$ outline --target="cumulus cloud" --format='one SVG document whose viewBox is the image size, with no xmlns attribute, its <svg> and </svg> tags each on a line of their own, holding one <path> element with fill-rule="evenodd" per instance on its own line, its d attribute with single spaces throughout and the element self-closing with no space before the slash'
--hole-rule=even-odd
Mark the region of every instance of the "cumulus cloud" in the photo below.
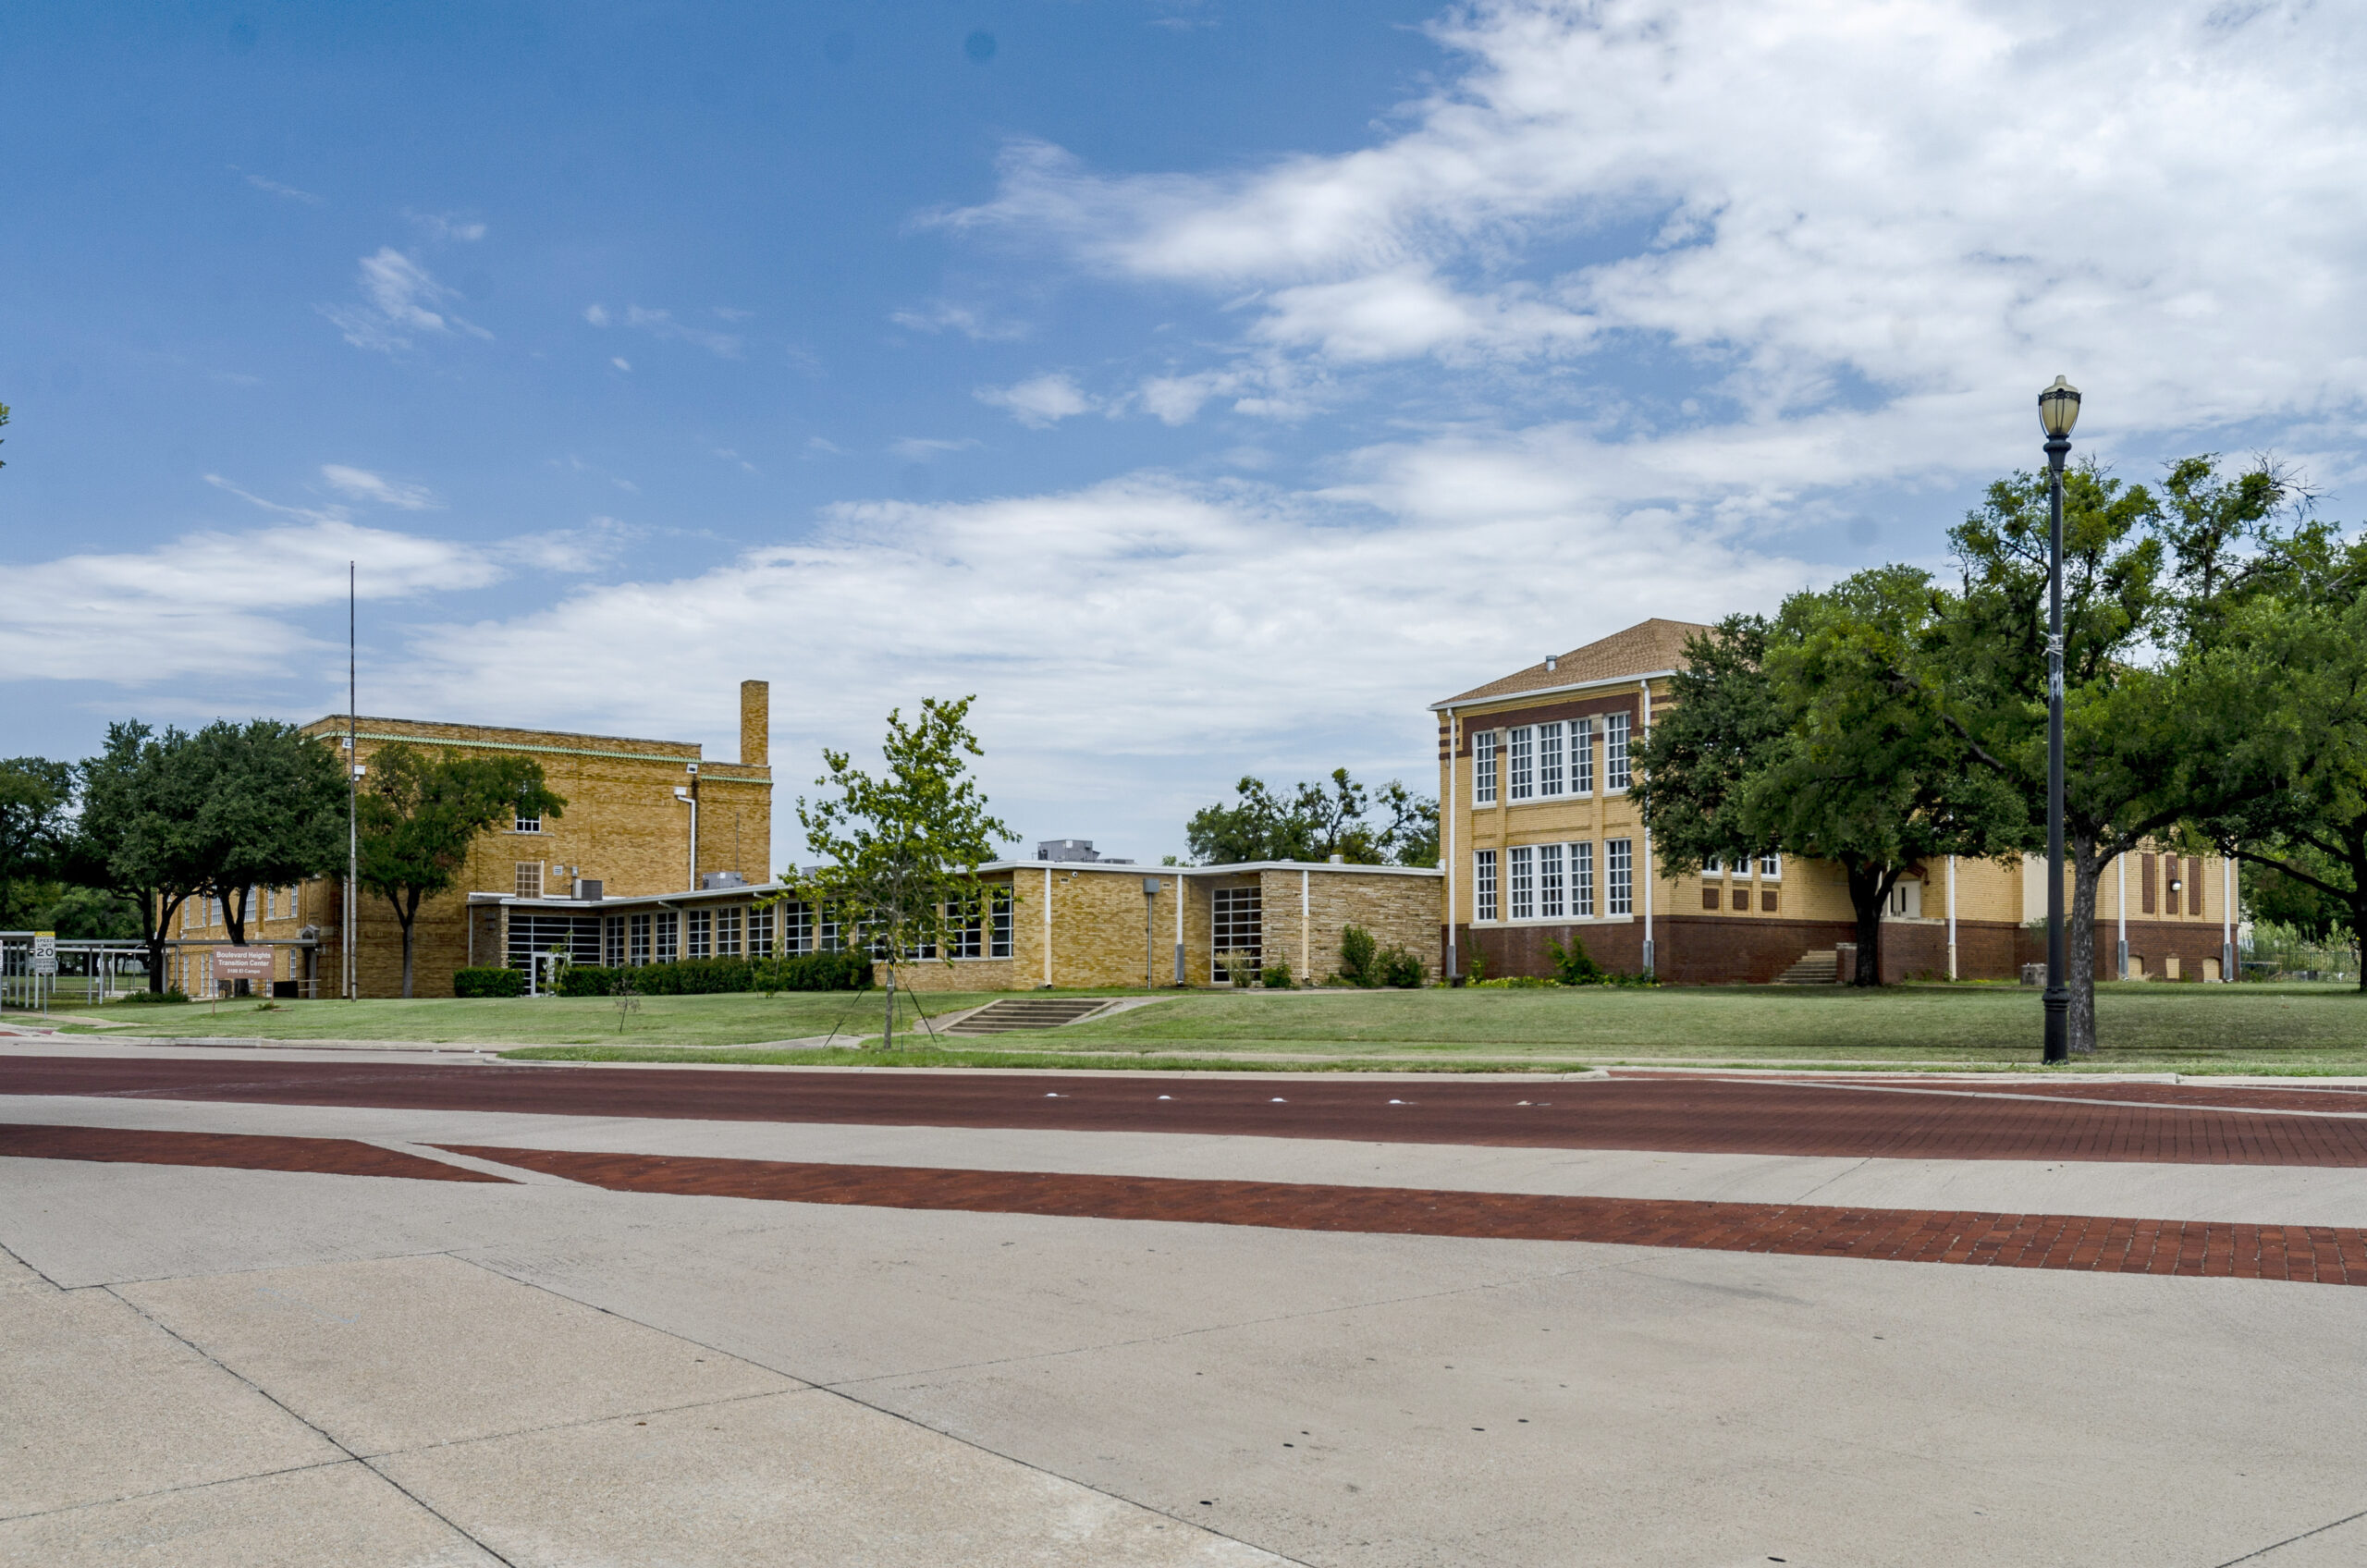
<svg viewBox="0 0 2367 1568">
<path fill-rule="evenodd" d="M 321 313 L 338 327 L 346 341 L 359 348 L 391 353 L 410 349 L 416 335 L 447 336 L 459 332 L 487 339 L 493 335 L 452 312 L 449 302 L 460 298 L 457 292 L 437 281 L 420 263 L 406 253 L 386 247 L 359 262 L 360 302 L 319 307 Z"/>
<path fill-rule="evenodd" d="M 323 477 L 336 491 L 352 497 L 406 510 L 441 509 L 445 503 L 426 486 L 390 480 L 373 472 L 338 464 L 324 464 L 320 470 Z"/>
<path fill-rule="evenodd" d="M 1367 147 L 1218 174 L 1102 174 L 1040 142 L 1010 148 L 992 201 L 935 218 L 950 229 L 1049 239 L 1076 264 L 1116 278 L 1200 288 L 1245 312 L 1234 362 L 1177 371 L 1141 401 L 1171 420 L 1260 354 L 1295 355 L 1337 373 L 1423 357 L 1474 366 L 1595 353 L 1610 343 L 1660 344 L 1733 423 L 1773 427 L 1865 399 L 1912 409 L 1932 429 L 2028 423 L 2020 391 L 2067 369 L 2119 428 L 2184 429 L 2355 408 L 2366 393 L 2367 212 L 2354 198 L 2367 116 L 2354 81 L 2367 16 L 2342 6 L 2189 3 L 2152 7 L 2143 28 L 2097 24 L 2037 3 L 1830 4 L 1823 0 L 1502 0 L 1448 13 L 1432 32 L 1464 67 Z M 1839 456 L 1853 466 L 1887 461 L 1869 446 Z"/>
<path fill-rule="evenodd" d="M 1097 406 L 1066 374 L 1049 373 L 1003 387 L 987 386 L 976 388 L 974 394 L 979 401 L 1006 410 L 1022 423 L 1034 428 L 1047 428 L 1063 419 L 1090 411 Z"/>
</svg>

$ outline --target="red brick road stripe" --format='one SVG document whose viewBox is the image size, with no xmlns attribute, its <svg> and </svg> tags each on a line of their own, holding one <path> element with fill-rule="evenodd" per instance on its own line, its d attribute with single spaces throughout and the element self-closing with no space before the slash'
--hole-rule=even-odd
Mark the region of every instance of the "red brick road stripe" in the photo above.
<svg viewBox="0 0 2367 1568">
<path fill-rule="evenodd" d="M 0 1157 L 223 1168 L 512 1184 L 509 1179 L 351 1140 L 32 1124 L 0 1124 Z"/>
<path fill-rule="evenodd" d="M 2367 1284 L 2367 1230 L 2344 1228 L 2235 1224 L 2133 1219 L 1585 1197 L 1286 1183 L 661 1157 L 441 1145 L 449 1151 L 620 1191 L 930 1210 L 1212 1223 L 1309 1231 L 1536 1240 L 2089 1271 Z"/>
<path fill-rule="evenodd" d="M 1553 1081 L 1518 1078 L 1254 1079 L 1186 1073 L 1077 1074 L 923 1070 L 868 1072 L 770 1072 L 715 1069 L 0 1057 L 0 1094 L 139 1096 L 143 1098 L 749 1121 L 1169 1133 L 1476 1145 L 1915 1158 L 2119 1161 L 2367 1168 L 2367 1119 L 2227 1110 L 2162 1104 L 2088 1104 L 1962 1094 L 1894 1094 L 1810 1084 L 1675 1076 Z"/>
</svg>

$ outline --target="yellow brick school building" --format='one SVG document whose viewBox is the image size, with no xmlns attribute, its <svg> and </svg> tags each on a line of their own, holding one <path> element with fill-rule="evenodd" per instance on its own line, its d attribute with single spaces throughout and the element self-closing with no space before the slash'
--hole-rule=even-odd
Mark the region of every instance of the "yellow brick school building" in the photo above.
<svg viewBox="0 0 2367 1568">
<path fill-rule="evenodd" d="M 1857 935 L 1846 883 L 1838 865 L 1772 855 L 1675 876 L 1662 870 L 1630 795 L 1634 750 L 1669 704 L 1686 640 L 1707 627 L 1655 619 L 1430 705 L 1438 719 L 1443 900 L 1438 952 L 1446 974 L 1547 974 L 1552 944 L 1579 940 L 1600 963 L 1682 984 L 1761 983 L 1818 972 Z M 1911 868 L 1893 891 L 1883 931 L 1883 977 L 2014 978 L 2022 964 L 2043 960 L 2044 862 L 2032 856 L 2016 864 L 1943 859 Z M 2140 977 L 2218 979 L 2233 941 L 2234 876 L 2230 862 L 2146 853 L 2121 857 L 2099 888 L 2097 975 Z"/>
</svg>

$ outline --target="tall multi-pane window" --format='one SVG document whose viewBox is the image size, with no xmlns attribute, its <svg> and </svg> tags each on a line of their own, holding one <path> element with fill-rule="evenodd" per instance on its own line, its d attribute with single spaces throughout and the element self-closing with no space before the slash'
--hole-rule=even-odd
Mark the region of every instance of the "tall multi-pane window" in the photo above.
<svg viewBox="0 0 2367 1568">
<path fill-rule="evenodd" d="M 737 905 L 717 911 L 717 933 L 716 950 L 720 955 L 736 955 L 740 953 L 742 919 L 742 910 Z"/>
<path fill-rule="evenodd" d="M 950 906 L 947 912 L 951 923 L 948 935 L 947 956 L 955 959 L 975 959 L 983 956 L 985 944 L 985 913 L 975 905 Z"/>
<path fill-rule="evenodd" d="M 514 863 L 514 896 L 523 899 L 538 899 L 542 897 L 544 865 L 540 862 L 531 863 Z"/>
<path fill-rule="evenodd" d="M 1242 887 L 1214 889 L 1212 918 L 1212 950 L 1216 955 L 1233 954 L 1239 972 L 1220 961 L 1215 964 L 1212 977 L 1218 984 L 1254 985 L 1262 963 L 1262 895 L 1259 887 Z"/>
<path fill-rule="evenodd" d="M 1564 726 L 1561 721 L 1537 725 L 1537 792 L 1539 797 L 1559 797 L 1564 792 Z"/>
<path fill-rule="evenodd" d="M 1533 727 L 1524 726 L 1509 729 L 1507 793 L 1510 800 L 1520 801 L 1532 798 L 1534 793 L 1535 741 Z"/>
<path fill-rule="evenodd" d="M 1497 782 L 1496 731 L 1490 729 L 1474 732 L 1471 737 L 1473 762 L 1473 798 L 1475 805 L 1493 805 L 1497 799 Z"/>
<path fill-rule="evenodd" d="M 1604 769 L 1606 791 L 1624 791 L 1630 787 L 1629 738 L 1631 715 L 1615 712 L 1605 716 Z"/>
<path fill-rule="evenodd" d="M 747 937 L 748 951 L 751 956 L 768 957 L 773 955 L 776 925 L 775 906 L 763 904 L 750 908 L 747 917 Z"/>
<path fill-rule="evenodd" d="M 1617 839 L 1604 841 L 1604 873 L 1606 913 L 1614 916 L 1632 914 L 1632 839 Z"/>
<path fill-rule="evenodd" d="M 782 950 L 791 954 L 804 954 L 815 950 L 815 918 L 812 906 L 801 900 L 788 900 L 780 905 L 782 926 Z"/>
<path fill-rule="evenodd" d="M 1013 895 L 1011 887 L 998 885 L 989 889 L 989 958 L 1008 959 L 1013 956 Z"/>
<path fill-rule="evenodd" d="M 625 916 L 608 916 L 605 922 L 603 962 L 607 967 L 617 968 L 624 966 L 626 959 Z"/>
<path fill-rule="evenodd" d="M 1515 920 L 1535 919 L 1533 847 L 1517 846 L 1509 849 L 1507 870 L 1509 917 Z"/>
<path fill-rule="evenodd" d="M 1475 851 L 1474 863 L 1474 922 L 1494 922 L 1498 917 L 1497 852 L 1491 849 Z"/>
<path fill-rule="evenodd" d="M 1575 918 L 1593 918 L 1596 913 L 1594 844 L 1590 841 L 1574 843 L 1569 846 L 1571 894 L 1571 913 Z"/>
<path fill-rule="evenodd" d="M 1759 857 L 1759 875 L 1763 879 L 1779 879 L 1781 876 L 1781 854 L 1766 854 Z"/>
<path fill-rule="evenodd" d="M 1572 721 L 1569 728 L 1569 748 L 1570 790 L 1574 795 L 1591 796 L 1595 789 L 1595 774 L 1593 720 L 1589 717 Z"/>
<path fill-rule="evenodd" d="M 687 956 L 693 959 L 701 959 L 712 956 L 714 918 L 712 910 L 699 909 L 687 912 L 688 938 Z"/>
<path fill-rule="evenodd" d="M 1564 845 L 1548 844 L 1537 847 L 1538 913 L 1543 919 L 1558 919 L 1564 917 L 1565 909 Z"/>
<path fill-rule="evenodd" d="M 652 950 L 652 917 L 648 914 L 641 913 L 629 916 L 629 949 L 628 962 L 633 966 L 645 965 L 651 962 Z"/>
<path fill-rule="evenodd" d="M 676 913 L 668 912 L 657 914 L 654 920 L 655 961 L 658 962 L 674 962 L 679 956 L 679 919 Z"/>
<path fill-rule="evenodd" d="M 813 917 L 815 921 L 815 945 L 818 950 L 830 951 L 843 950 L 848 935 L 835 916 L 834 910 L 829 913 L 817 913 Z"/>
</svg>

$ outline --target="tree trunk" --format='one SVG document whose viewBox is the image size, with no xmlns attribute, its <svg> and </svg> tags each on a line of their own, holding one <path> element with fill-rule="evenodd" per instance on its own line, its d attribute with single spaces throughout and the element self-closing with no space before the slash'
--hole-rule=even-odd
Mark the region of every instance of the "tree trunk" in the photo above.
<svg viewBox="0 0 2367 1568">
<path fill-rule="evenodd" d="M 2067 984 L 2069 993 L 2067 1036 L 2068 1050 L 2074 1054 L 2091 1054 L 2096 1050 L 2095 994 L 2095 913 L 2101 871 L 2112 857 L 2101 854 L 2094 837 L 2074 832 L 2067 835 L 2073 872 L 2072 898 L 2067 916 Z"/>
<path fill-rule="evenodd" d="M 1845 870 L 1856 921 L 1857 945 L 1854 974 L 1851 982 L 1854 986 L 1876 987 L 1881 985 L 1882 913 L 1896 873 L 1889 868 L 1865 866 L 1845 861 Z"/>
<path fill-rule="evenodd" d="M 893 963 L 885 966 L 887 971 L 885 1023 L 883 1036 L 882 1050 L 893 1049 L 893 1034 L 895 983 L 895 969 Z"/>
<path fill-rule="evenodd" d="M 232 946 L 245 946 L 244 927 L 246 915 L 245 904 L 247 888 L 241 888 L 236 889 L 224 889 L 221 893 L 225 925 Z"/>
<path fill-rule="evenodd" d="M 178 905 L 178 900 L 167 900 L 162 892 L 149 891 L 140 895 L 143 907 L 153 917 L 146 923 L 145 944 L 147 954 L 148 987 L 152 995 L 160 995 L 166 987 L 166 948 L 172 914 Z"/>
<path fill-rule="evenodd" d="M 406 1000 L 413 997 L 413 927 L 411 921 L 405 920 L 402 925 L 403 956 L 402 961 L 402 996 Z"/>
</svg>

